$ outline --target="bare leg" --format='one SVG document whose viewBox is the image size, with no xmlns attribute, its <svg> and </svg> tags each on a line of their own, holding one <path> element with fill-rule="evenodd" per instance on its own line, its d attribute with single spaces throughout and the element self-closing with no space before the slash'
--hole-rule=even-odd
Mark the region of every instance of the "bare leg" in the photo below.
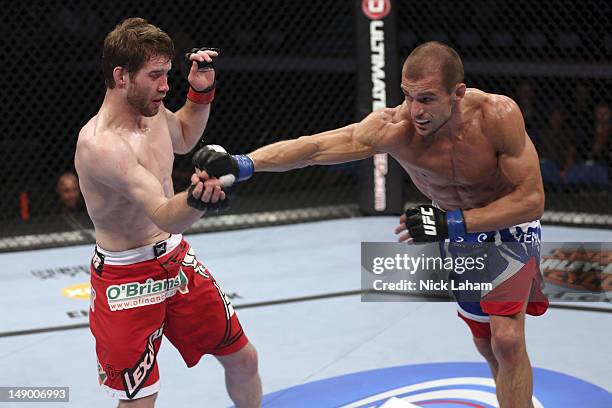
<svg viewBox="0 0 612 408">
<path fill-rule="evenodd" d="M 237 408 L 243 408 L 260 407 L 262 391 L 261 382 L 258 372 L 257 354 L 255 348 L 249 343 L 239 351 L 226 356 L 215 356 L 223 366 L 225 370 L 226 387 L 229 395 Z"/>
<path fill-rule="evenodd" d="M 490 338 L 484 338 L 472 337 L 477 349 L 487 362 L 490 368 L 493 377 L 496 382 L 497 380 L 499 365 L 495 356 L 493 352 Z"/>
<path fill-rule="evenodd" d="M 532 397 L 533 389 L 532 370 L 526 349 L 524 325 L 525 321 L 525 312 L 512 316 L 490 316 L 490 322 L 492 335 L 491 344 L 493 353 L 499 365 L 496 381 L 497 395 L 501 408 L 525 408 L 532 407 Z"/>
<path fill-rule="evenodd" d="M 131 400 L 120 400 L 117 408 L 153 408 L 157 396 L 156 392 L 155 394 L 142 398 Z"/>
</svg>

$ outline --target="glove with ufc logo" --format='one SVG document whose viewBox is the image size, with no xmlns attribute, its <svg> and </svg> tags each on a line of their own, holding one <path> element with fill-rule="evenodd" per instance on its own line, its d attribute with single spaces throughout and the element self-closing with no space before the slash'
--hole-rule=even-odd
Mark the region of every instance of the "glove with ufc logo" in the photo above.
<svg viewBox="0 0 612 408">
<path fill-rule="evenodd" d="M 218 178 L 225 187 L 229 187 L 236 182 L 244 181 L 248 179 L 253 175 L 254 169 L 253 161 L 246 155 L 229 155 L 224 148 L 218 145 L 207 145 L 196 151 L 193 156 L 192 162 L 197 169 L 206 171 L 210 176 Z"/>
<path fill-rule="evenodd" d="M 410 237 L 416 242 L 429 242 L 442 241 L 449 238 L 453 241 L 466 234 L 465 223 L 461 209 L 446 212 L 430 205 L 421 205 L 416 208 L 408 209 L 405 213 L 406 218 L 405 225 Z"/>
</svg>

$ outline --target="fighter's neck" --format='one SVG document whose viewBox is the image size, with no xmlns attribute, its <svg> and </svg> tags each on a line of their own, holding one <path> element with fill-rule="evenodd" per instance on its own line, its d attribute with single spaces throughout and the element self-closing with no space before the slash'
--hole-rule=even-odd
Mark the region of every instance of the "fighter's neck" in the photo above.
<svg viewBox="0 0 612 408">
<path fill-rule="evenodd" d="M 99 112 L 99 119 L 103 120 L 107 127 L 114 128 L 118 128 L 136 131 L 141 131 L 149 128 L 149 119 L 144 116 L 128 103 L 125 96 L 115 91 L 106 89 L 107 91 Z"/>
<path fill-rule="evenodd" d="M 454 107 L 450 116 L 446 122 L 434 133 L 430 135 L 432 141 L 436 139 L 448 138 L 451 139 L 455 137 L 461 133 L 462 129 L 466 119 L 466 115 L 464 111 L 462 101 L 458 101 Z"/>
</svg>

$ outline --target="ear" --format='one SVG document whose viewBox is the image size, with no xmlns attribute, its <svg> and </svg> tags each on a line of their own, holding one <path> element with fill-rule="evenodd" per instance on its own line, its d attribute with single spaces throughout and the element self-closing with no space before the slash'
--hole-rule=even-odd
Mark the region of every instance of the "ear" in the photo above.
<svg viewBox="0 0 612 408">
<path fill-rule="evenodd" d="M 128 73 L 125 68 L 120 66 L 116 66 L 113 70 L 113 78 L 115 83 L 118 88 L 123 88 L 126 86 L 127 82 Z"/>
<path fill-rule="evenodd" d="M 465 95 L 467 87 L 466 87 L 465 83 L 460 83 L 456 85 L 455 84 L 455 88 L 454 95 L 456 100 L 461 100 Z"/>
</svg>

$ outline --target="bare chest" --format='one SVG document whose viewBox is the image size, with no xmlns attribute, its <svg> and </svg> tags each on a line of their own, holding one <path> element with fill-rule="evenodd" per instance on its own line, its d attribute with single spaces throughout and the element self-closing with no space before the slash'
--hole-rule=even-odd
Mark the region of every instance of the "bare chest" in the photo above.
<svg viewBox="0 0 612 408">
<path fill-rule="evenodd" d="M 398 158 L 403 167 L 413 176 L 425 180 L 430 179 L 434 183 L 444 185 L 471 185 L 478 184 L 498 172 L 498 155 L 493 145 L 482 135 L 463 137 L 454 140 L 442 139 L 430 144 L 418 143 L 405 149 Z"/>
<path fill-rule="evenodd" d="M 171 180 L 171 176 L 174 158 L 172 142 L 167 129 L 149 130 L 141 137 L 131 139 L 130 143 L 139 163 L 155 176 L 166 189 L 166 184 Z"/>
</svg>

